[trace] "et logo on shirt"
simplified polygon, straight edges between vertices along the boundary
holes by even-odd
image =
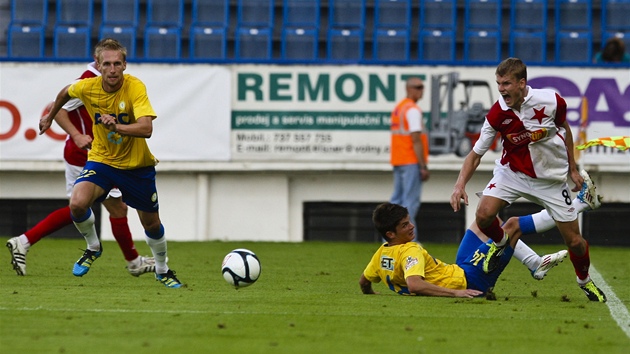
[[[386,270],[393,271],[394,269],[394,259],[390,257],[385,256],[381,256],[381,268]]]

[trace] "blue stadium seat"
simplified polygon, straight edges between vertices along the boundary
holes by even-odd
[[[464,59],[468,61],[478,61],[498,63],[501,59],[501,37],[499,32],[495,31],[467,31],[464,38],[465,41],[464,46]]]
[[[152,27],[157,28],[173,27],[181,29],[183,25],[184,11],[184,0],[147,0],[147,11],[146,28]]]
[[[411,0],[375,0],[374,9],[374,27],[378,29],[397,29],[410,30],[411,24]]]
[[[56,58],[64,58],[85,60],[89,60],[91,57],[91,28],[83,26],[78,27],[68,26],[56,26],[54,30],[54,47],[53,51]]]
[[[240,60],[267,60],[271,58],[272,52],[272,30],[269,28],[239,28],[237,30],[235,44],[235,59]]]
[[[465,27],[467,31],[470,29],[479,29],[496,31],[500,31],[501,27],[501,19],[502,15],[501,0],[465,0]]]
[[[57,0],[56,5],[56,21],[55,26],[75,27],[83,26],[90,27],[93,22],[94,11],[93,6],[93,1],[62,0],[61,0]]]
[[[318,59],[318,49],[319,45],[318,40],[318,30],[311,28],[284,28],[282,34],[281,54],[283,59],[311,61]]]
[[[606,32],[602,34],[602,49],[605,44],[610,38],[615,37],[620,38],[624,43],[626,47],[627,52],[629,47],[630,49],[630,30],[626,31],[608,32]]]
[[[602,33],[619,32],[625,32],[630,31],[630,0],[602,0],[601,5],[601,15]]]
[[[521,31],[523,32],[516,31],[512,31],[510,35],[510,47],[509,45],[510,56],[519,58],[526,63],[530,63],[537,62],[541,63],[546,61],[546,32]]]
[[[45,26],[47,22],[48,8],[48,0],[11,0],[11,25],[17,24],[24,25],[28,25]]]
[[[283,28],[319,28],[320,18],[320,11],[321,7],[320,0],[283,0]]]
[[[431,30],[424,30],[419,32],[419,49],[418,56],[419,60],[434,61],[451,61],[455,60],[456,32],[436,29]]]
[[[563,63],[590,63],[592,60],[592,36],[591,32],[580,32],[577,31],[573,32],[560,32],[556,33],[555,43],[556,47],[556,61]]]
[[[102,19],[101,26],[118,27],[137,27],[139,20],[139,0],[102,0]]]
[[[329,29],[327,35],[327,58],[331,60],[348,61],[352,61],[354,62],[362,60],[364,55],[364,30],[360,29]]]
[[[555,9],[556,32],[566,31],[567,32],[579,30],[584,31],[592,31],[592,0],[556,0],[555,3],[556,11]]]
[[[221,28],[226,29],[229,25],[229,0],[192,0],[192,22],[191,27]]]
[[[45,54],[45,27],[41,25],[21,25],[17,24],[9,26],[7,41],[7,54],[9,58],[43,58]]]
[[[242,28],[273,28],[274,20],[274,2],[266,0],[238,0],[237,7],[237,16],[238,22],[237,27]]]
[[[366,11],[366,4],[365,0],[329,0],[329,29],[365,29]]]
[[[227,49],[226,44],[227,32],[226,28],[218,27],[213,27],[195,26],[191,28],[190,37],[190,59],[204,59],[219,60],[227,58]]]
[[[408,30],[404,29],[380,29],[375,31],[373,45],[373,59],[381,61],[408,61],[410,56],[409,53],[409,44],[410,34]]]
[[[127,59],[134,59],[136,56],[136,46],[137,28],[130,26],[101,26],[99,34],[99,39],[110,38],[116,39],[118,41],[126,48],[127,52]]]
[[[511,30],[524,30],[541,31],[546,32],[547,26],[547,0],[511,0],[510,13],[510,26]]]
[[[171,27],[147,27],[145,31],[145,40],[144,55],[146,59],[159,60],[165,59],[170,60],[181,59],[181,31],[179,28]]]
[[[440,29],[449,31],[454,30],[457,25],[456,21],[457,15],[456,7],[457,5],[457,0],[421,0],[420,7],[420,22],[419,26],[421,31],[426,29],[427,30]]]

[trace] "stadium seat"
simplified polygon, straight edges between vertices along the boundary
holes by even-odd
[[[11,0],[11,25],[16,25],[45,26],[47,22],[48,8],[48,0]]]
[[[101,26],[116,27],[137,27],[139,20],[139,0],[102,0],[102,19]]]
[[[630,48],[630,30],[628,31],[606,32],[602,34],[602,48],[605,43],[612,37],[616,37],[621,39],[624,43],[626,47],[626,48]]]
[[[521,31],[523,32],[516,31],[512,31],[510,35],[510,47],[509,45],[510,56],[519,58],[526,63],[535,62],[542,62],[546,61],[546,32]]]
[[[319,28],[320,20],[320,11],[321,7],[320,0],[283,0],[283,28],[295,28],[312,29]]]
[[[592,31],[592,0],[556,0],[555,3],[556,11],[555,9],[556,32],[587,31]]]
[[[198,27],[221,28],[226,29],[229,25],[229,0],[193,0],[192,3],[191,15],[192,19],[191,27]]]
[[[55,26],[59,26],[67,28],[70,27],[90,27],[93,22],[94,11],[93,6],[93,1],[60,0],[59,0],[56,1],[56,21]]]
[[[151,27],[156,28],[177,28],[181,30],[183,25],[184,11],[184,0],[147,0],[147,12],[146,27],[147,29]]]
[[[547,0],[511,0],[510,13],[510,25],[511,31],[520,30],[542,31],[546,33],[547,25]]]
[[[364,43],[364,31],[361,29],[329,29],[327,35],[327,58],[331,60],[350,61],[358,61],[363,59]]]
[[[227,36],[229,25],[229,0],[193,0],[192,5],[192,21],[189,33],[189,44],[190,58],[194,60],[221,60],[227,58]]]
[[[267,60],[271,58],[272,52],[272,30],[269,28],[239,28],[237,30],[235,44],[235,58],[238,60]]]
[[[274,2],[266,0],[238,0],[237,5],[237,28],[273,28],[274,20]]]
[[[630,0],[602,0],[601,5],[601,15],[602,33],[621,32],[626,32],[630,31]]]
[[[385,29],[410,30],[411,24],[411,0],[375,0],[374,9],[374,27],[378,29]]]
[[[467,31],[465,35],[464,52],[464,59],[470,61],[500,62],[501,58],[501,37],[499,32],[494,31],[485,31]]]
[[[408,61],[410,56],[409,53],[409,41],[410,35],[408,30],[404,29],[380,29],[375,31],[373,45],[373,59],[381,61]]]
[[[451,61],[455,60],[456,32],[436,29],[431,30],[424,30],[419,32],[419,46],[418,59],[420,60],[435,61]]]
[[[282,34],[281,55],[283,59],[296,60],[304,60],[309,61],[318,59],[318,49],[319,45],[318,40],[318,30],[311,28],[284,28]]]
[[[40,25],[20,25],[16,24],[9,27],[7,41],[7,54],[9,58],[42,58],[45,54],[45,27]]]
[[[495,31],[500,31],[501,27],[501,19],[502,15],[501,0],[465,0],[465,27],[467,31],[470,29],[479,29]]]
[[[197,59],[205,59],[218,60],[225,59],[227,55],[226,38],[227,32],[226,28],[218,27],[213,27],[195,26],[191,28],[190,35],[190,58],[194,60]]]
[[[101,26],[99,34],[99,39],[110,38],[116,39],[118,41],[126,48],[127,52],[127,59],[134,59],[136,56],[136,48],[137,28],[129,26]]]
[[[56,58],[61,58],[87,60],[91,59],[92,55],[91,40],[91,28],[83,26],[79,27],[67,26],[56,26],[54,30],[54,46],[53,53]]]
[[[145,29],[144,55],[146,59],[157,60],[167,59],[168,60],[173,60],[181,58],[181,31],[179,28],[171,27],[149,27]]]
[[[365,0],[329,0],[329,29],[335,30],[346,29],[365,29],[366,9],[366,4]]]
[[[437,29],[451,31],[455,30],[457,14],[456,8],[457,4],[457,0],[421,0],[420,7],[420,24],[419,22],[420,31]]]
[[[579,32],[560,32],[556,34],[555,42],[556,50],[556,61],[563,63],[590,63],[592,60],[592,36],[591,32]]]
[[[601,27],[602,37],[601,45],[602,49],[609,39],[613,37],[619,38],[624,42],[627,52],[630,47],[630,0],[602,0],[601,7]]]
[[[11,18],[10,23],[7,29],[7,56],[17,58],[40,58],[45,56],[45,38],[48,10],[48,0],[11,0]]]

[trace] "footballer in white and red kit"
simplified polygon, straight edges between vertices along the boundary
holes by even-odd
[[[502,155],[496,162],[492,179],[486,186],[476,211],[476,222],[482,232],[494,240],[483,262],[483,269],[487,274],[498,267],[500,257],[507,245],[509,236],[503,229],[497,216],[500,210],[522,197],[544,207],[555,222],[569,250],[569,255],[576,274],[578,284],[590,300],[604,302],[606,298],[603,292],[594,285],[589,275],[590,260],[588,243],[581,235],[577,218],[577,210],[571,192],[584,191],[594,187],[586,172],[580,173],[575,162],[573,138],[566,116],[567,107],[565,100],[552,90],[544,89],[535,89],[527,85],[527,67],[519,58],[509,58],[502,61],[497,67],[495,74],[500,97],[487,114],[478,140],[464,161],[451,196],[451,205],[456,213],[461,207],[461,199],[468,205],[468,198],[465,187],[479,165],[483,156],[489,149],[497,134],[501,134],[503,147]],[[571,190],[567,183],[569,178],[576,186]]]

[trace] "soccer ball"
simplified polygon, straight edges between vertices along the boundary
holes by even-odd
[[[245,249],[235,249],[226,255],[222,263],[222,274],[225,280],[236,288],[246,287],[256,282],[260,275],[261,271],[261,265],[259,259],[252,251]]]

